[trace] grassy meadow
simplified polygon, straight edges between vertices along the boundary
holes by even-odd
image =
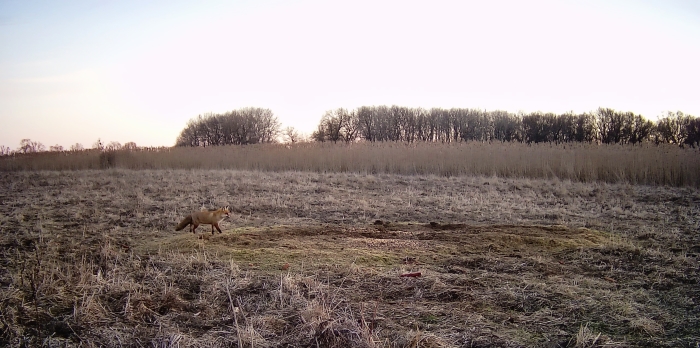
[[[449,144],[429,143],[374,143],[336,144],[327,143],[273,144],[195,148],[187,147],[161,148],[156,151],[119,151],[103,152],[92,150],[75,152],[27,154],[0,158],[0,171],[35,170],[71,170],[117,168],[132,169],[225,169],[275,171],[345,172],[349,173],[453,176],[458,175],[495,176],[513,178],[535,178],[568,180],[580,182],[597,182],[700,187],[700,152],[696,149],[682,149],[676,146],[647,144],[638,146],[575,144],[555,145],[551,144],[489,143],[470,142]]]
[[[697,151],[667,147],[532,146],[504,144],[390,144],[316,145],[302,144],[211,148],[203,149],[179,148],[155,152],[41,154],[0,159],[0,265],[0,347],[444,347],[696,347],[700,342],[700,199]],[[173,229],[190,211],[232,205],[232,217],[221,222],[223,233],[212,235],[208,225],[200,226],[196,234]]]

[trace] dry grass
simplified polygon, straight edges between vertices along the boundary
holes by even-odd
[[[407,347],[498,346],[584,347],[615,346],[693,347],[700,343],[699,317],[700,193],[697,189],[546,180],[456,176],[203,170],[116,170],[100,171],[44,172],[10,172],[0,178],[0,223],[2,227],[0,263],[0,346],[39,346],[270,347],[281,346],[338,347]],[[222,223],[223,234],[200,233],[202,240],[189,233],[172,231],[179,220],[192,209],[227,205],[237,208],[238,216]],[[421,271],[419,278],[401,278],[400,273]]]
[[[471,142],[452,144],[420,143],[361,143],[348,145],[320,144],[229,146],[201,148],[182,148],[162,149],[158,152],[138,151],[59,153],[48,153],[0,158],[0,171],[31,170],[68,170],[113,168],[136,169],[223,169],[277,171],[296,171],[379,174],[462,176],[495,176],[511,178],[556,179],[583,182],[599,182],[700,187],[700,156],[696,149],[683,149],[669,145],[656,146],[652,145],[634,146],[573,144],[558,145],[544,144],[497,143],[491,144]]]

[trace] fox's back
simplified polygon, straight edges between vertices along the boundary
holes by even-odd
[[[197,224],[207,224],[216,223],[220,221],[225,217],[227,212],[222,209],[210,211],[198,211],[191,214],[193,222]]]

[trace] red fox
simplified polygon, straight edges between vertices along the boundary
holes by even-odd
[[[196,233],[196,228],[201,224],[210,224],[212,227],[212,234],[214,234],[214,228],[216,228],[219,233],[223,233],[217,224],[225,218],[230,216],[230,210],[229,206],[224,206],[226,207],[210,211],[199,211],[193,212],[179,223],[175,230],[179,231],[190,225],[192,233]]]

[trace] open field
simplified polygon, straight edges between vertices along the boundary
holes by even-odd
[[[230,170],[110,170],[5,172],[0,179],[0,346],[249,347],[303,346],[314,347],[523,347],[698,347],[700,340],[700,191],[696,188],[482,176],[413,175]],[[199,227],[198,236],[173,228],[190,210],[228,205],[237,209],[232,218],[221,223],[224,234],[210,235],[208,225]],[[421,272],[421,277],[399,277],[408,272]]]

